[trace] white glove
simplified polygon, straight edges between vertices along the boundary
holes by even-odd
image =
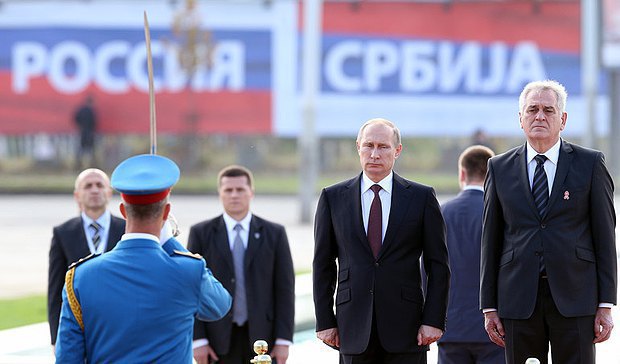
[[[172,226],[169,220],[166,220],[164,223],[160,233],[160,237],[159,241],[161,245],[162,245],[168,241],[168,240],[174,236]]]

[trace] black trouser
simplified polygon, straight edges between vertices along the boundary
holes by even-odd
[[[560,314],[553,300],[547,278],[540,278],[537,299],[534,311],[531,317],[524,320],[502,319],[506,334],[506,364],[523,364],[527,358],[533,357],[539,359],[542,364],[547,364],[549,342],[551,344],[552,363],[571,364],[595,364],[594,328],[594,316],[570,317],[565,317]]]

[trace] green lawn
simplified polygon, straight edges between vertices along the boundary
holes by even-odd
[[[46,295],[34,295],[36,296],[31,296],[13,299],[6,299],[0,300],[0,330],[36,323],[47,321]]]

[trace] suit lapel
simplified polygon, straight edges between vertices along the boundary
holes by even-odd
[[[381,248],[379,252],[379,257],[381,257],[394,241],[397,232],[412,200],[411,195],[412,195],[412,191],[408,182],[394,172],[393,177],[393,183],[389,219],[385,237]]]
[[[514,161],[516,165],[514,170],[518,172],[519,183],[523,188],[523,192],[526,200],[529,206],[535,215],[535,216],[539,216],[539,214],[534,201],[530,185],[528,173],[527,162],[527,153],[526,144],[523,144],[516,152]]]
[[[229,239],[225,223],[222,214],[218,218],[218,222],[214,226],[214,235],[215,247],[220,257],[226,264],[230,272],[234,272],[234,266],[233,262],[232,253],[230,249]]]
[[[253,215],[250,222],[250,228],[248,238],[248,243],[245,254],[244,263],[244,267],[246,272],[247,272],[252,261],[256,255],[259,250],[263,237],[262,231],[263,227],[260,221]]]
[[[564,182],[568,173],[569,167],[573,158],[572,147],[569,143],[562,141],[561,144],[560,151],[558,159],[558,163],[549,201],[548,206],[546,210],[546,215],[553,205],[560,197],[562,193],[561,188],[564,184]]]
[[[361,185],[362,173],[358,177],[351,180],[349,184],[344,187],[342,200],[348,202],[348,208],[346,211],[351,212],[344,215],[350,220],[350,224],[347,224],[352,227],[352,232],[357,239],[371,255],[373,254],[369,244],[363,222],[361,200]]]
[[[76,252],[76,257],[83,257],[87,256],[91,254],[86,235],[83,225],[83,220],[80,216],[80,218],[76,220],[76,225],[73,226],[75,233],[79,238],[79,243],[75,245],[71,244],[76,247],[74,248]]]

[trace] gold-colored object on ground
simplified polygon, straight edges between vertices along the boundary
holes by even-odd
[[[256,364],[271,364],[272,360],[270,356],[266,354],[268,351],[268,345],[266,341],[262,340],[258,340],[254,342],[253,347],[254,351],[257,355],[249,363]]]

